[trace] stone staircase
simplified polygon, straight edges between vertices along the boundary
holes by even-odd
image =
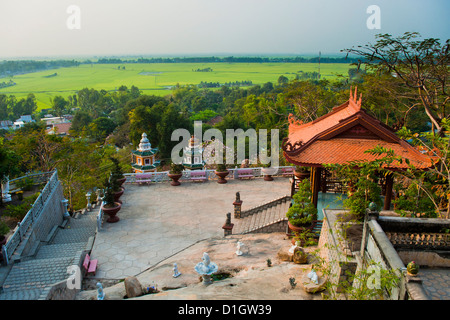
[[[66,279],[71,275],[67,272],[67,268],[72,265],[78,265],[85,253],[91,251],[97,227],[96,221],[97,209],[90,212],[80,212],[70,219],[65,226],[55,226],[50,233],[46,242],[40,242],[35,251],[28,256],[22,257],[14,263],[9,266],[4,266],[0,268],[1,283],[0,300],[39,300],[46,287]]]
[[[286,214],[291,204],[291,197],[287,195],[272,201],[245,211],[241,211],[241,219],[234,219],[233,234],[262,233],[267,232],[274,232],[285,231],[287,226],[287,221]]]

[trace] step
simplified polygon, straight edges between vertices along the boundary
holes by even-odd
[[[38,300],[42,292],[42,288],[33,288],[35,289],[21,290],[17,290],[4,292],[0,294],[0,301],[9,300]]]
[[[67,272],[67,267],[71,265],[75,264],[75,257],[63,257],[65,258],[43,259],[37,259],[21,262],[14,264],[8,276],[3,285],[3,292],[5,293],[13,291],[17,291],[35,289],[42,289],[51,284],[67,279],[69,275]]]
[[[85,242],[86,244],[90,237],[94,235],[92,229],[88,228],[73,228],[68,229],[61,229],[59,230],[50,244],[74,243]]]
[[[43,246],[40,248],[35,257],[35,259],[47,259],[51,258],[70,257],[74,257],[78,251],[83,251],[86,247],[86,242],[78,242],[80,243],[74,242],[76,243],[71,243],[51,244]]]

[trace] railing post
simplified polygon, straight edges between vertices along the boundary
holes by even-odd
[[[224,229],[224,235],[225,237],[232,234],[232,231],[234,224],[231,223],[231,213],[227,213],[227,218],[225,223],[222,228]]]
[[[243,202],[240,198],[240,193],[238,192],[236,192],[236,199],[233,203],[234,207],[234,216],[236,219],[240,219],[241,217],[241,207]]]

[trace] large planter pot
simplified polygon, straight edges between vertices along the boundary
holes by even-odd
[[[119,186],[123,187],[122,186],[125,182],[126,181],[126,177],[122,177],[124,178],[117,179],[117,183],[119,184]]]
[[[262,168],[261,171],[264,177],[264,181],[272,181],[274,180],[271,174],[268,173],[270,173],[270,169],[268,169]]]
[[[124,189],[123,187],[119,188],[122,190],[119,191],[114,193],[114,198],[115,202],[117,202],[123,194],[124,193]]]
[[[220,184],[224,184],[228,182],[227,181],[225,178],[229,173],[229,171],[223,171],[221,172],[215,171],[215,173],[219,178],[217,182]]]
[[[172,180],[171,185],[174,186],[179,186],[181,184],[178,180],[182,177],[182,174],[180,173],[178,174],[168,174],[168,175]]]
[[[310,172],[305,172],[295,171],[294,169],[294,174],[298,179],[303,180],[310,177]]]
[[[102,206],[102,208],[103,212],[109,216],[109,217],[106,221],[110,223],[114,223],[119,221],[120,220],[117,216],[117,213],[120,211],[121,207],[121,203],[119,202],[115,202],[115,206],[110,208]]]
[[[312,230],[313,226],[313,224],[298,226],[296,226],[292,225],[288,220],[288,224],[289,230],[290,230],[294,233],[302,233],[308,230]]]

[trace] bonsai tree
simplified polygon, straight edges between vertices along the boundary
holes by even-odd
[[[113,163],[112,175],[113,175],[115,179],[120,179],[124,178],[123,171],[119,163],[119,160],[113,157],[110,157],[110,159]]]
[[[182,174],[182,172],[184,168],[185,167],[181,164],[176,164],[172,163],[171,166],[171,168],[169,172],[171,174]]]
[[[223,163],[221,163],[217,165],[216,170],[218,172],[226,172],[227,170],[227,168],[225,164]]]
[[[299,189],[297,193],[293,197],[294,202],[287,212],[286,215],[290,224],[297,227],[309,225],[315,220],[317,220],[317,209],[312,202],[311,199],[312,196],[310,183],[308,179],[303,179],[299,184]]]
[[[115,207],[116,206],[114,196],[115,191],[114,190],[114,184],[113,179],[106,179],[104,183],[104,197],[103,199],[104,203],[104,207],[109,208]]]

